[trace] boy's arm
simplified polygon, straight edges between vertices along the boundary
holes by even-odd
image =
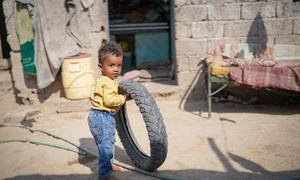
[[[126,100],[126,97],[123,95],[118,94],[118,90],[116,86],[114,84],[110,83],[109,83],[105,85],[103,91],[103,102],[105,106],[110,107],[115,107],[120,106],[124,104]]]

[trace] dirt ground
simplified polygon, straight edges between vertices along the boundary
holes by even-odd
[[[225,103],[213,104],[213,113],[210,119],[200,112],[205,109],[205,102],[194,102],[186,103],[183,109],[179,108],[179,100],[164,98],[155,98],[163,116],[167,130],[169,146],[167,159],[161,167],[154,173],[174,179],[203,179],[208,180],[213,179],[300,179],[300,105],[293,105],[277,106],[264,104],[258,105],[247,105],[231,103]],[[92,158],[84,158],[73,152],[43,145],[37,145],[19,142],[0,143],[0,179],[13,180],[32,180],[42,179],[65,180],[70,179],[74,180],[97,179],[97,160]],[[36,129],[43,130],[64,138],[91,151],[98,152],[89,130],[87,123],[88,108],[83,108],[74,112],[65,112],[57,113],[58,108],[67,101],[63,99],[37,106],[22,106],[15,104],[15,99],[12,90],[1,91],[0,102],[0,112],[1,122],[7,125],[23,125]],[[24,129],[16,127],[0,127],[0,140],[16,140],[25,139],[58,145],[74,149],[70,144],[38,132],[32,133]],[[133,101],[127,104],[130,118],[136,135],[142,147],[147,151],[149,141],[139,112]],[[116,173],[116,177],[121,180],[157,179],[128,170],[124,168],[122,172]],[[3,120],[8,114],[14,114],[37,108],[41,112],[22,121],[13,119]],[[131,165],[132,164],[117,137],[115,158],[120,162]],[[78,101],[74,103],[83,107],[87,106],[87,101]]]

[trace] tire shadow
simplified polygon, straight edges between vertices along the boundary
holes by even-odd
[[[78,163],[87,167],[91,170],[92,174],[96,174],[97,176],[98,168],[98,158],[94,156],[90,155],[84,156],[78,154],[78,158],[76,160],[72,161],[71,161],[67,164],[72,165]],[[134,165],[127,154],[125,150],[117,145],[115,145],[115,160],[128,165],[134,166]],[[95,142],[93,138],[81,138],[79,139],[80,145],[78,146],[96,154],[98,154],[98,150],[96,146]]]
[[[119,162],[133,166],[134,166],[134,165],[124,149],[120,147],[117,145],[115,145],[115,160],[119,161]]]

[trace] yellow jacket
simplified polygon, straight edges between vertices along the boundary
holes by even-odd
[[[96,83],[91,95],[91,108],[96,109],[108,111],[114,113],[118,112],[120,106],[124,104],[125,102],[125,97],[122,95],[118,94],[118,83],[115,81],[107,77],[102,75],[101,77],[96,80]]]

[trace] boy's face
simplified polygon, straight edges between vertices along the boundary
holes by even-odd
[[[113,80],[117,78],[118,78],[119,74],[120,75],[122,67],[123,56],[115,56],[110,54],[106,54],[102,62],[97,65],[101,68],[102,68],[102,74],[108,77]]]

